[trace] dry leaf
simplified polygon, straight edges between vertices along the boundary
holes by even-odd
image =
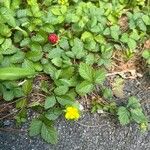
[[[117,76],[112,84],[112,90],[114,95],[119,98],[124,98],[124,90],[123,92],[124,86],[124,80],[122,78],[118,77]]]

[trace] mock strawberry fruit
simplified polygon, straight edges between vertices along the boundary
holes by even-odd
[[[58,42],[59,38],[55,33],[51,33],[48,37],[48,41],[52,44],[56,44]]]

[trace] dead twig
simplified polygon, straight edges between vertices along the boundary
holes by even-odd
[[[22,129],[10,128],[0,128],[0,131],[4,131],[11,132],[9,131],[17,132],[15,131],[20,132],[27,132],[27,130]]]
[[[108,77],[111,76],[119,75],[124,79],[136,79],[138,77],[142,77],[142,74],[137,73],[135,69],[129,70],[131,69],[129,69],[125,70],[116,72],[109,73],[105,75]],[[125,73],[129,73],[132,75],[128,77],[126,77]]]

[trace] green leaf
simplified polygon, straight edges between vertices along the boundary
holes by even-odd
[[[17,98],[24,96],[24,94],[22,90],[22,88],[18,87],[13,89],[14,93],[14,96]]]
[[[45,39],[42,35],[38,34],[37,35],[32,37],[31,39],[32,41],[41,43],[45,41]]]
[[[30,42],[30,39],[28,38],[24,38],[20,43],[20,45],[21,47],[28,46]]]
[[[106,43],[106,41],[104,37],[105,36],[103,36],[99,34],[100,35],[95,36],[95,40],[99,43],[102,44]]]
[[[12,12],[11,10],[4,7],[1,7],[0,10],[0,12],[5,21],[11,26],[14,27],[16,26],[16,22]]]
[[[102,84],[104,81],[106,77],[106,72],[105,71],[101,69],[102,70],[96,70],[94,76],[94,82],[97,84]]]
[[[4,0],[6,1],[2,1],[2,2],[6,8],[10,8],[10,4],[11,4],[10,0]]]
[[[92,33],[85,31],[81,36],[81,40],[86,41],[87,39],[91,39],[89,40],[93,39],[93,37]]]
[[[131,114],[132,118],[135,122],[140,123],[147,122],[147,119],[143,113],[141,108],[137,108],[135,109],[131,109]]]
[[[103,91],[103,97],[106,99],[111,99],[113,96],[112,90],[109,88],[105,88]]]
[[[51,60],[54,65],[58,67],[61,67],[62,65],[62,58],[58,57],[57,57],[55,58],[54,58]]]
[[[45,109],[48,109],[52,107],[56,104],[56,100],[55,96],[50,96],[46,97],[46,98],[44,106]]]
[[[94,81],[93,80],[93,68],[89,65],[84,63],[80,63],[79,68],[79,73],[82,78],[90,82]]]
[[[76,86],[76,92],[80,95],[82,96],[89,93],[93,90],[94,86],[94,85],[89,82],[85,81],[82,82]]]
[[[123,33],[120,40],[121,40],[121,42],[127,43],[129,38],[129,35],[127,33]]]
[[[133,96],[129,98],[127,106],[129,108],[135,108],[133,109],[137,108],[140,108],[141,106],[139,102],[136,97],[133,97]]]
[[[26,80],[22,86],[23,91],[25,94],[26,95],[30,94],[32,90],[33,82],[32,80]]]
[[[11,3],[11,9],[18,9],[21,3],[21,0],[13,0]]]
[[[80,58],[84,57],[85,53],[83,50],[83,44],[81,40],[77,38],[74,39],[74,44],[72,48],[72,52],[73,52],[77,59],[82,59]]]
[[[137,23],[139,27],[142,31],[146,32],[147,28],[145,24],[142,19],[139,19]]]
[[[143,14],[142,19],[146,25],[150,25],[150,16],[146,15],[144,15]]]
[[[56,98],[59,104],[63,105],[61,106],[71,105],[71,106],[76,102],[73,100],[68,96],[64,95],[65,96],[57,97]]]
[[[132,30],[134,31],[130,34],[130,38],[135,39],[133,40],[138,41],[140,38],[140,34],[139,36],[137,30]],[[130,40],[130,39],[129,38],[129,40]]]
[[[88,50],[92,52],[98,52],[100,50],[96,47],[96,43],[95,40],[87,40],[84,45],[84,47]]]
[[[3,99],[6,101],[10,101],[14,99],[14,94],[13,90],[4,90],[3,93]]]
[[[10,49],[12,45],[12,41],[9,37],[9,39],[6,39],[2,45],[2,48],[4,51],[8,49],[9,47]]]
[[[68,50],[69,48],[69,44],[67,39],[63,39],[63,37],[59,42],[60,47],[65,50]]]
[[[16,80],[27,77],[34,76],[35,75],[35,71],[28,68],[24,68],[12,67],[8,67],[6,68],[0,68],[0,80]]]
[[[0,23],[1,28],[0,29],[0,33],[2,36],[9,37],[11,36],[11,29],[9,29],[9,27],[7,25]]]
[[[16,63],[22,63],[23,62],[25,57],[25,53],[21,51],[17,51],[16,53],[12,55],[10,59],[11,63],[15,64]]]
[[[67,6],[63,5],[61,7],[61,13],[64,14],[67,12]]]
[[[121,106],[122,107],[119,107],[118,111],[118,115],[119,117],[118,118],[120,122],[122,125],[126,125],[126,124],[130,123],[130,113],[126,108]]]
[[[52,59],[58,57],[58,58],[62,56],[63,52],[63,50],[58,47],[59,48],[55,48],[51,50],[49,50],[48,58]]]
[[[106,35],[110,35],[110,31],[111,33],[110,28],[107,27],[104,31],[103,34]]]
[[[52,108],[49,110],[48,111],[45,116],[47,119],[52,120],[56,120],[62,113],[63,112],[61,108]]]
[[[146,59],[150,58],[150,51],[148,50],[144,50],[142,54],[142,57]]]
[[[27,99],[24,98],[16,102],[16,108],[18,109],[22,108],[21,109],[27,105]]]
[[[36,62],[40,60],[42,58],[43,54],[41,51],[37,50],[35,51],[30,51],[26,53],[26,57],[30,60],[34,62]]]
[[[136,46],[136,41],[135,40],[130,38],[128,41],[128,45],[131,50],[135,50],[137,45]]]
[[[56,88],[55,89],[54,91],[56,95],[62,95],[66,94],[69,89],[68,86],[60,86]]]
[[[112,38],[114,38],[116,40],[120,39],[119,38],[120,33],[120,29],[119,26],[115,25],[113,26],[111,26],[110,29]]]
[[[58,16],[61,15],[60,8],[58,7],[53,7],[52,9],[51,7],[51,11],[54,15]]]
[[[0,45],[4,42],[5,38],[1,36],[0,37]]]
[[[86,58],[86,64],[91,65],[93,65],[95,61],[95,57],[94,54],[91,53],[87,55]]]
[[[43,125],[42,121],[41,121],[37,119],[33,119],[30,125],[29,132],[30,137],[31,136],[35,136],[40,134],[41,133],[42,123]]]
[[[47,142],[52,144],[56,144],[58,140],[58,137],[57,132],[54,127],[50,126],[48,126],[43,123],[41,131],[41,137]]]

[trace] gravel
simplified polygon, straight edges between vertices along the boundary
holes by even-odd
[[[55,145],[48,144],[38,137],[32,138],[28,136],[27,132],[10,131],[8,132],[4,131],[0,131],[0,150],[58,150],[150,150],[150,132],[141,133],[138,128],[137,124],[131,124],[127,126],[121,126],[116,119],[109,116],[102,116],[99,114],[95,114],[85,113],[82,117],[78,122],[69,122],[62,118],[59,119],[56,124],[56,127],[59,133],[59,142]],[[142,79],[142,84],[137,84],[136,80],[131,80],[127,82],[124,90],[127,97],[133,95],[137,96],[142,102],[142,106],[146,114],[150,117],[150,103],[144,101],[150,100],[150,92],[147,88],[148,82],[144,82]],[[6,127],[5,130],[9,126],[10,122],[6,121],[4,123]],[[21,128],[25,129],[26,125]],[[121,98],[120,101],[124,101]]]

